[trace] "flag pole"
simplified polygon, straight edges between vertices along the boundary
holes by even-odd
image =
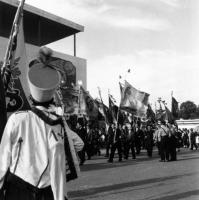
[[[98,90],[100,98],[103,108],[104,115],[105,121],[105,128],[106,126],[105,131],[107,135],[108,133],[108,131],[109,123],[107,118],[105,109],[104,104],[102,99],[100,87],[98,87],[97,86]]]
[[[105,121],[108,125],[108,122],[105,111],[104,104],[102,99],[100,87],[97,87],[98,89],[100,100],[102,104],[103,108],[104,115],[105,119]]]
[[[78,80],[78,117],[80,117],[80,112],[81,114],[80,110],[81,112],[81,91],[82,81],[80,80]]]
[[[16,36],[17,35],[19,30],[19,26],[21,22],[21,19],[23,15],[23,9],[25,2],[25,0],[21,0],[16,12],[11,31],[8,44],[5,55],[4,60],[4,61],[1,71],[2,69],[2,76],[3,76],[5,72],[5,68],[8,66],[12,67],[11,66],[13,65],[14,59],[13,60],[12,58],[12,63],[8,63],[9,57],[10,57],[11,49],[15,41],[14,40]],[[14,58],[14,54],[13,57]]]
[[[5,97],[7,88],[5,88],[5,85],[8,85],[8,83],[5,83],[4,76],[5,70],[9,65],[12,66],[13,62],[14,64],[13,58],[12,63],[8,63],[10,56],[13,44],[14,44],[14,40],[16,37],[18,32],[19,26],[21,20],[23,8],[25,1],[26,0],[22,0],[19,5],[17,9],[13,23],[11,30],[10,36],[8,41],[8,45],[6,50],[3,64],[0,70],[0,122],[1,120],[0,127],[0,142],[2,137],[5,125],[6,125],[7,119],[6,101]],[[15,32],[15,36],[14,34]]]
[[[121,100],[120,103],[118,107],[117,117],[116,122],[116,127],[118,127],[119,114],[120,110]],[[120,87],[120,84],[119,85]]]
[[[173,93],[173,89],[171,92],[171,112],[172,110],[172,103]]]

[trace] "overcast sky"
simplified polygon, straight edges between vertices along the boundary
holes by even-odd
[[[150,102],[154,105],[155,100],[161,96],[170,106],[171,96],[171,91],[173,91],[174,97],[180,102],[191,100],[199,105],[199,17],[199,0],[41,0],[26,0],[26,3],[77,23],[85,27],[85,32],[77,34],[77,56],[87,59],[87,75],[88,83],[87,88],[94,97],[98,97],[98,93],[97,86],[101,88],[105,103],[107,104],[108,88],[119,104],[120,95],[118,82],[120,75],[135,87],[150,94]],[[65,39],[49,46],[62,53],[73,54],[72,48],[71,39]],[[131,73],[126,73],[130,67]]]

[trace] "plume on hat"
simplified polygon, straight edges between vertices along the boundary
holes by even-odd
[[[38,60],[44,64],[45,65],[47,65],[49,63],[51,56],[52,58],[53,53],[52,49],[49,48],[45,46],[41,46],[43,47],[40,47],[38,54]]]

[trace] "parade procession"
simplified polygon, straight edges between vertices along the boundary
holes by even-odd
[[[170,70],[164,72],[155,70],[162,75],[156,77],[154,72],[141,69],[147,65],[163,64],[159,57],[152,63],[154,52],[134,50],[134,56],[127,56],[141,68],[120,66],[125,62],[122,55],[128,48],[117,53],[115,57],[108,56],[104,58],[99,56],[98,64],[95,60],[90,61],[77,56],[77,34],[84,31],[83,26],[27,4],[32,1],[0,0],[0,72],[0,200],[83,200],[87,199],[100,200],[158,200],[199,199],[198,167],[199,161],[198,155],[199,141],[199,107],[192,101],[184,99],[172,80]],[[88,20],[86,24],[91,25],[91,19],[97,20],[97,14],[105,13],[100,22],[104,21],[104,30],[97,30],[107,32],[101,39],[101,44],[108,38],[110,43],[102,50],[108,52],[105,48],[114,43],[113,49],[119,49],[119,42],[111,41],[112,33],[108,32],[108,25],[114,24],[113,30],[117,27],[131,26],[128,22],[120,24],[119,15],[117,23],[113,22],[107,12],[117,11],[120,5],[106,3],[102,1],[89,1],[78,2],[71,0],[66,3],[75,8]],[[150,26],[145,18],[143,21],[135,21],[132,30],[141,29],[140,34],[134,33],[138,39],[144,30],[161,32],[170,26],[161,27],[158,21]],[[157,2],[153,5],[180,9],[180,2],[172,0]],[[65,54],[64,38],[71,38],[73,55]],[[89,37],[92,42],[80,43],[94,49],[93,41],[100,40],[96,33],[96,38]],[[176,55],[167,50],[163,53],[155,52],[169,65],[164,57],[167,52],[170,57]],[[89,68],[89,64],[95,64],[100,68],[104,61],[108,66],[101,69]],[[168,98],[163,97],[165,92],[163,87],[169,86],[170,92]],[[136,9],[143,3],[143,8],[150,5],[133,0]],[[101,50],[97,48],[90,53],[95,59]],[[59,0],[56,5],[57,10],[67,2]],[[140,42],[138,49],[148,41],[144,35],[145,39]],[[92,28],[88,28],[88,32],[97,29],[94,23]],[[81,47],[84,54],[88,53],[85,47]],[[170,58],[174,64],[179,63],[174,58]],[[183,79],[178,83],[183,85],[187,78]],[[115,67],[108,70],[109,63]],[[124,45],[125,37],[125,33],[122,40]],[[177,82],[176,74],[172,73]],[[110,84],[114,89],[110,90]],[[118,91],[118,97],[114,92]],[[186,59],[192,58],[187,55]]]

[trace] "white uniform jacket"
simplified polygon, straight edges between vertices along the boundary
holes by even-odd
[[[10,168],[10,172],[21,178],[25,181],[39,188],[43,188],[51,185],[54,197],[55,200],[64,200],[64,197],[67,197],[66,174],[66,164],[63,135],[64,136],[63,128],[59,125],[51,126],[47,124],[35,114],[31,111],[23,111],[11,115],[6,125],[2,139],[0,147],[0,189],[2,186],[4,181],[4,177],[9,167]],[[75,151],[80,151],[83,147],[84,144],[80,137],[66,126],[66,130],[67,134],[70,138],[70,141],[73,141]]]

